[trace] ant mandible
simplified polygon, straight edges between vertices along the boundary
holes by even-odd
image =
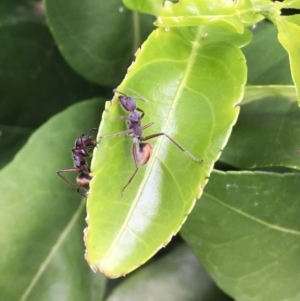
[[[86,157],[90,157],[94,148],[96,147],[97,143],[91,136],[87,136],[89,133],[97,131],[97,128],[91,128],[80,136],[80,137],[75,140],[74,148],[72,148],[72,156],[74,167],[70,168],[62,169],[57,171],[57,175],[61,177],[69,186],[77,188],[76,192],[85,197],[87,197],[87,192],[86,192],[89,188],[89,184],[92,178],[90,174],[90,169],[85,159]],[[62,175],[63,172],[80,172],[76,179],[76,185]],[[85,191],[83,194],[80,189],[84,189]]]
[[[113,92],[116,93],[121,94],[118,99],[123,109],[131,113],[128,117],[121,116],[121,118],[126,119],[128,128],[128,130],[124,131],[118,133],[99,137],[100,139],[116,137],[126,135],[133,136],[132,152],[136,168],[132,175],[125,186],[123,188],[121,192],[121,196],[123,196],[124,192],[127,187],[132,181],[137,173],[140,166],[145,165],[149,160],[151,156],[153,149],[151,143],[146,143],[144,142],[160,136],[164,136],[167,138],[178,148],[182,151],[186,153],[191,159],[197,162],[203,162],[202,159],[197,158],[193,155],[167,134],[163,132],[157,133],[143,137],[142,135],[143,131],[154,124],[154,122],[151,122],[141,127],[141,120],[145,114],[141,109],[137,108],[136,104],[133,97],[130,97],[125,94],[114,89]],[[138,98],[145,101],[147,101],[143,98]],[[141,114],[140,116],[139,111]]]

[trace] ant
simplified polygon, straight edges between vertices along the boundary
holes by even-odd
[[[128,130],[124,131],[118,133],[99,137],[99,139],[116,137],[126,135],[133,136],[132,152],[136,168],[132,175],[125,186],[123,188],[121,192],[121,196],[123,196],[124,192],[127,187],[132,181],[137,173],[140,166],[145,165],[149,160],[152,154],[153,149],[151,143],[146,143],[144,142],[160,136],[164,136],[167,138],[178,148],[182,151],[186,153],[191,159],[197,162],[203,162],[202,159],[197,158],[193,155],[167,134],[163,132],[157,133],[143,137],[142,135],[143,131],[154,124],[154,122],[151,122],[141,127],[141,120],[145,115],[144,111],[138,108],[135,102],[133,97],[130,97],[125,94],[114,89],[112,92],[121,94],[118,99],[123,109],[131,113],[128,117],[121,116],[121,118],[126,119],[128,128]],[[147,102],[144,98],[138,98],[146,102]]]
[[[89,184],[92,178],[90,174],[90,169],[85,159],[86,157],[90,157],[94,148],[96,147],[97,143],[91,136],[87,136],[88,133],[97,131],[97,128],[91,128],[80,136],[80,137],[75,140],[74,148],[72,148],[72,156],[74,167],[72,168],[61,169],[56,172],[58,176],[60,176],[69,186],[77,188],[76,192],[85,197],[87,197],[87,192],[86,192],[89,188]],[[80,172],[76,179],[76,184],[73,183],[65,177],[60,174],[66,172]],[[85,190],[84,194],[81,192],[81,188]]]
[[[125,94],[114,89],[113,92],[121,94],[122,95],[118,97],[118,99],[123,109],[129,112],[131,112],[130,113],[129,117],[125,116],[119,116],[119,118],[124,119],[126,119],[128,129],[133,129],[140,125],[141,124],[141,120],[144,116],[145,115],[144,111],[138,108],[137,107],[135,102],[132,97],[130,97]],[[147,102],[147,100],[137,93],[135,92],[139,97],[135,97],[135,99],[139,99],[145,102]],[[134,92],[134,91],[128,88],[125,89],[130,90],[130,91]],[[138,113],[139,111],[141,115]]]

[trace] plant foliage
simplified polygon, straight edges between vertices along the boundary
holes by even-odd
[[[298,214],[300,209],[299,176],[300,31],[299,0],[276,2],[265,0],[181,0],[177,2],[150,0],[81,1],[77,0],[12,1],[3,0],[0,5],[0,96],[0,161],[1,269],[0,290],[1,300],[142,300],[175,300],[298,301],[300,297],[299,281],[300,229]],[[87,130],[99,126],[96,145],[90,162],[92,180],[86,201],[56,175],[56,170],[72,167],[70,152],[75,139]],[[143,137],[157,133],[165,133],[180,145],[181,149],[164,135],[148,140],[153,149],[147,164],[141,166],[130,184],[121,192],[135,170],[132,136],[101,137],[126,131],[126,112],[120,107],[118,91],[135,98],[138,108],[146,112],[141,125],[151,125],[142,133]],[[149,260],[151,261],[124,280],[106,280],[128,274]],[[184,241],[177,238],[168,244],[179,231]],[[74,182],[76,175],[71,173],[66,177]],[[117,87],[115,96],[110,92]]]

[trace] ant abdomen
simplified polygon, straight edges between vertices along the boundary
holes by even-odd
[[[149,160],[152,154],[153,149],[151,144],[147,143],[141,143],[138,145],[138,149],[136,153],[136,162],[138,166],[141,166],[146,164]]]

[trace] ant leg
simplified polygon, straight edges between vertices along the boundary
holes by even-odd
[[[203,162],[203,159],[200,159],[196,157],[183,147],[177,142],[175,140],[165,133],[156,133],[158,134],[153,134],[145,137],[141,140],[144,141],[149,140],[151,139],[162,135],[166,137],[176,146],[181,150],[187,154],[191,159],[197,162]]]
[[[134,172],[130,178],[127,183],[123,188],[121,192],[121,197],[123,196],[124,192],[127,187],[132,181],[137,173],[139,168],[138,159],[138,157],[136,153],[136,148],[137,144],[133,144],[132,147],[132,152],[135,163],[136,168]]]
[[[99,137],[100,139],[105,138],[109,138],[121,136],[125,135],[129,135],[134,133],[134,130],[132,129],[124,131],[118,133],[104,136],[101,136]],[[147,124],[141,128],[143,130],[153,125],[154,123],[155,122],[151,122]]]
[[[153,125],[154,123],[155,122],[151,122],[145,125],[141,128],[143,130]]]
[[[133,129],[129,129],[129,130],[124,131],[114,134],[103,136],[98,137],[101,139],[107,138],[111,138],[125,135],[130,135],[134,133],[134,130]],[[154,123],[155,122],[151,122],[147,124],[141,128],[143,130],[153,125]]]
[[[92,128],[88,130],[81,135],[82,136],[86,136],[88,133],[97,131],[99,129],[97,128]]]
[[[144,117],[145,113],[144,111],[138,108],[135,109],[140,112],[141,113],[142,113],[140,117],[142,119]]]
[[[85,189],[81,187],[78,187],[76,190],[77,193],[82,196],[86,198],[87,198],[87,193]],[[85,190],[84,191],[82,194],[81,189]]]
[[[66,172],[80,172],[82,171],[78,168],[66,168],[68,169],[63,169],[56,171],[57,175],[62,178],[62,180],[66,182],[69,186],[74,187],[78,187],[78,185],[73,183],[69,180],[63,176],[62,177],[61,173]]]
[[[100,136],[99,138],[101,139],[106,138],[119,137],[117,136],[129,135],[133,133],[133,130],[131,129],[129,130],[123,131],[118,133],[104,136]]]
[[[132,152],[135,163],[136,168],[134,172],[130,178],[127,183],[123,188],[121,194],[122,197],[124,193],[124,191],[129,184],[131,183],[138,171],[139,167],[146,164],[150,158],[152,153],[152,146],[148,143],[143,143],[137,142],[133,144],[132,148]]]
[[[86,134],[90,134],[89,133],[98,131],[98,128],[91,128],[85,132],[80,136],[81,141],[82,143],[82,138],[86,136],[88,135]],[[96,140],[92,140],[90,141],[94,141]],[[96,142],[95,145],[96,147]]]

